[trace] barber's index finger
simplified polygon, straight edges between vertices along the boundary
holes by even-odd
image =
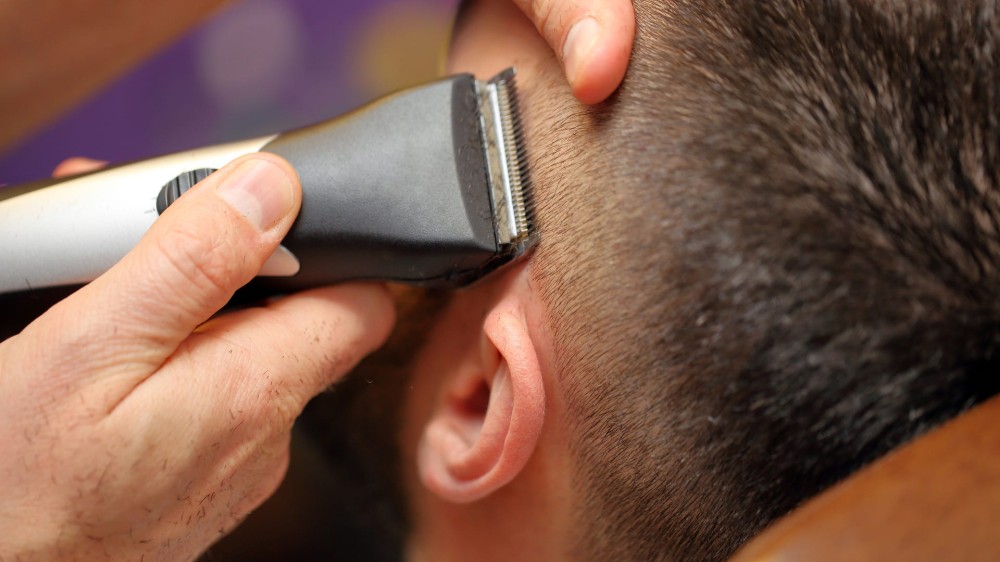
[[[28,329],[23,335],[40,337],[51,344],[54,353],[72,353],[80,365],[93,371],[134,372],[146,376],[161,364],[194,329],[223,307],[237,289],[254,277],[288,230],[300,203],[300,190],[295,172],[286,162],[272,155],[259,154],[239,159],[221,169],[182,196],[157,220],[135,248],[106,273],[52,309]]]

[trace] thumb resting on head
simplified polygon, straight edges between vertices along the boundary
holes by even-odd
[[[632,48],[635,32],[635,16],[631,0],[514,0],[523,12],[528,16],[559,58],[575,96],[584,103],[593,104],[603,101],[617,89],[625,74]]]

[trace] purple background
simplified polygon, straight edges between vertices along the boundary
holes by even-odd
[[[0,157],[0,186],[46,177],[59,162],[71,156],[84,156],[117,162],[282,131],[325,119],[353,108],[376,95],[432,77],[441,62],[455,0],[242,0],[228,6],[154,57]]]

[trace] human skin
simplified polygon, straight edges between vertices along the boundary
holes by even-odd
[[[562,66],[573,93],[582,103],[595,104],[604,101],[620,84],[627,68],[635,33],[635,17],[631,0],[514,0],[548,44]]]
[[[0,477],[5,484],[0,497],[0,559],[35,560],[192,560],[271,494],[285,473],[291,424],[308,400],[331,384],[387,337],[395,314],[384,287],[353,285],[311,291],[210,319],[240,286],[252,278],[271,254],[296,216],[301,196],[297,175],[286,162],[269,154],[240,158],[191,190],[159,219],[135,249],[104,275],[49,310],[19,334],[0,343]]]
[[[572,560],[580,538],[576,533],[571,452],[566,424],[567,414],[544,303],[540,300],[529,260],[491,280],[457,293],[442,313],[414,363],[401,437],[404,475],[413,527],[407,551],[410,561],[483,560]],[[543,94],[574,103],[568,87],[545,77],[559,72],[559,63],[529,20],[503,0],[480,0],[473,3],[453,41],[447,72],[470,72],[485,78],[512,64],[518,68],[518,82],[524,105]],[[531,107],[525,107],[526,133],[529,139],[540,122]],[[535,90],[542,82],[562,89],[543,93]]]
[[[401,433],[404,475],[412,524],[407,551],[408,561],[514,560],[549,561],[573,559],[568,547],[575,538],[570,454],[564,421],[566,412],[555,376],[555,363],[542,309],[531,286],[528,267],[522,265],[483,285],[457,295],[444,310],[413,365]],[[480,410],[483,393],[488,395],[488,407]]]

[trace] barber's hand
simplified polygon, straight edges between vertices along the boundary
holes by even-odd
[[[393,321],[393,305],[381,287],[358,285],[314,290],[208,320],[239,287],[254,277],[292,223],[301,202],[296,173],[282,159],[267,155],[247,156],[215,173],[168,208],[137,247],[107,273],[48,311],[20,334],[0,344],[0,560],[192,560],[274,491],[286,469],[290,426],[308,399],[326,388],[387,336]],[[61,171],[79,171],[80,166],[66,165]]]
[[[533,22],[559,58],[575,96],[584,103],[593,104],[603,101],[620,85],[627,67],[635,34],[635,18],[631,0],[513,0]]]

